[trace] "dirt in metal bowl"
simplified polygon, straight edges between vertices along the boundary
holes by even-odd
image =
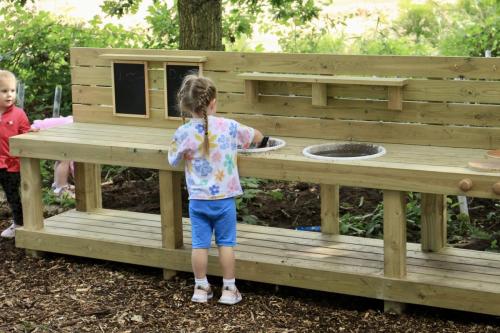
[[[304,155],[310,158],[324,160],[358,160],[378,157],[383,155],[387,152],[384,147],[372,144],[362,143],[350,143],[332,144],[326,143],[328,144],[315,145],[307,147],[302,151]]]

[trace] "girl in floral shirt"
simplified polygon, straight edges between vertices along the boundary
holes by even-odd
[[[236,212],[235,197],[242,194],[236,160],[238,147],[247,148],[253,143],[258,145],[263,139],[262,134],[257,130],[232,120],[214,116],[216,112],[216,87],[210,79],[189,74],[184,80],[177,96],[181,112],[190,114],[192,118],[176,130],[168,154],[169,163],[174,167],[184,159],[186,182],[189,194],[189,211],[192,228],[192,265],[195,277],[195,286],[192,302],[206,302],[214,296],[206,277],[208,260],[208,249],[210,248],[212,233],[214,233],[219,252],[219,259],[223,274],[223,290],[219,302],[225,304],[237,304],[242,298],[235,284],[235,260],[233,248],[236,244]]]

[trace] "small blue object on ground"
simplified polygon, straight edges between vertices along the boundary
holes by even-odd
[[[306,231],[313,231],[320,232],[321,230],[321,226],[299,226],[295,228],[295,230]]]

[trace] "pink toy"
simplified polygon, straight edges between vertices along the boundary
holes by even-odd
[[[34,120],[33,124],[31,126],[32,128],[42,130],[62,125],[66,124],[73,123],[73,118],[72,116],[68,116],[66,117],[50,118],[46,118],[42,120]]]

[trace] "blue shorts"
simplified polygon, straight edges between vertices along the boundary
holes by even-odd
[[[218,200],[189,200],[189,212],[192,228],[192,248],[210,248],[212,235],[215,231],[215,241],[218,246],[225,246],[234,247],[236,244],[236,209],[235,198],[229,198]]]

